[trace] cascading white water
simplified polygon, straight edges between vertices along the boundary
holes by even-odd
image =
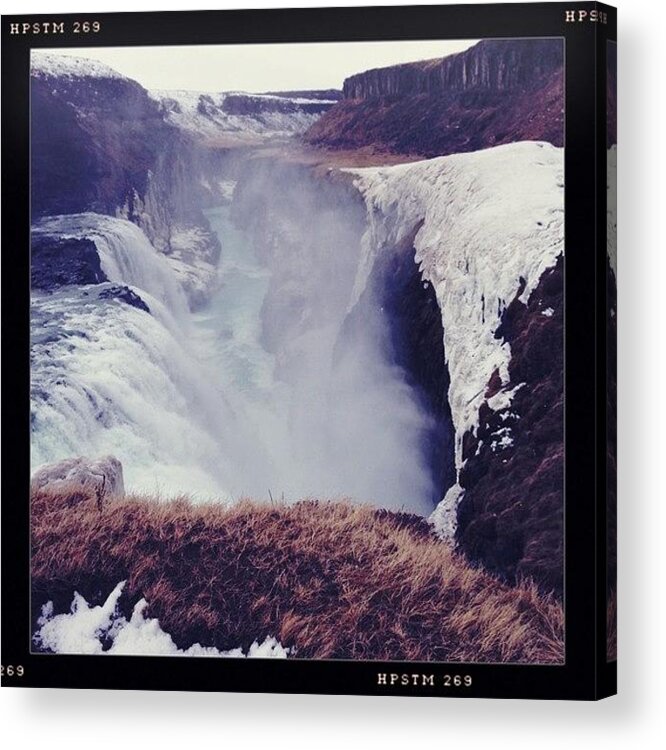
[[[249,472],[237,477],[236,492],[265,497],[270,489],[272,496],[289,498],[346,496],[396,509],[403,508],[425,513],[429,511],[430,476],[417,447],[425,419],[399,371],[386,363],[379,351],[381,333],[368,321],[366,331],[371,341],[334,367],[334,348],[345,312],[342,308],[338,323],[317,328],[298,339],[298,368],[291,368],[287,380],[276,377],[276,357],[266,351],[262,343],[262,316],[271,274],[257,258],[247,235],[233,226],[226,206],[207,213],[211,226],[218,233],[223,249],[220,270],[221,287],[205,310],[194,316],[194,344],[201,358],[214,367],[218,384],[255,439],[254,461]]]
[[[132,491],[233,500],[243,496],[257,498],[348,497],[390,508],[429,513],[430,479],[418,449],[424,419],[399,371],[385,362],[379,352],[380,331],[369,330],[366,344],[334,368],[332,356],[340,325],[328,325],[299,337],[299,373],[285,381],[276,377],[276,358],[261,345],[262,315],[271,273],[258,259],[249,238],[231,223],[228,206],[209,211],[209,220],[222,245],[218,290],[205,308],[194,314],[185,314],[185,301],[169,265],[157,254],[140,230],[126,221],[91,214],[51,219],[37,227],[40,232],[94,239],[104,272],[111,281],[129,285],[150,308],[151,314],[118,299],[99,297],[110,284],[62,288],[52,294],[34,294],[32,308],[32,466],[75,455],[113,454],[123,462],[126,487]]]
[[[40,223],[33,231],[60,236],[93,239],[98,250],[102,269],[111,281],[129,285],[149,307],[151,314],[120,300],[101,296],[112,284],[64,287],[52,294],[33,293],[31,309],[32,467],[74,455],[115,454],[124,464],[127,486],[138,491],[228,497],[232,492],[225,480],[232,476],[247,450],[241,427],[230,428],[237,421],[227,401],[187,345],[189,321],[185,297],[165,259],[156,252],[140,229],[126,221],[96,214],[55,217]]]
[[[141,229],[130,221],[93,213],[83,213],[50,217],[43,219],[32,228],[33,234],[57,235],[63,238],[84,238],[94,241],[99,256],[101,269],[110,281],[136,287],[161,302],[172,315],[183,317],[187,309],[187,301],[184,293],[165,257],[157,253]]]

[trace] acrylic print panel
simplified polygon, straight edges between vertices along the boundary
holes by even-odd
[[[33,50],[31,58],[32,649],[36,652],[546,664],[564,661],[563,610],[563,129],[563,39],[520,39]]]

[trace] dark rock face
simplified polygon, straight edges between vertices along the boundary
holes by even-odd
[[[425,93],[441,93],[457,90],[472,90],[480,88],[499,91],[510,90],[519,86],[528,86],[536,82],[562,64],[562,46],[560,40],[493,40],[483,41],[466,51],[439,59],[422,61],[367,71],[353,76],[345,80],[343,88],[344,99],[364,99],[396,95],[401,96]]]
[[[55,237],[38,233],[33,233],[31,244],[31,288],[49,292],[63,285],[73,285],[100,284],[108,279],[101,268],[97,248],[92,240],[86,239]]]
[[[247,94],[230,94],[225,97],[222,108],[227,114],[238,115],[254,115],[273,112],[284,113],[304,112],[309,113],[322,113],[334,106],[329,102],[321,100],[306,102],[298,102],[288,98],[252,96]]]
[[[45,216],[89,211],[110,215],[119,215],[139,225],[158,250],[168,249],[173,226],[182,223],[196,224],[207,231],[209,225],[201,212],[201,167],[210,160],[200,154],[189,137],[167,123],[162,110],[137,82],[121,78],[39,76],[31,77],[32,220]],[[217,242],[211,234],[211,244]]]
[[[516,297],[506,310],[496,334],[510,344],[512,353],[507,390],[524,383],[517,391],[510,406],[498,412],[482,406],[477,435],[468,432],[464,437],[463,458],[466,462],[461,472],[460,482],[465,492],[458,508],[457,543],[466,555],[511,582],[525,576],[532,578],[543,588],[561,594],[563,583],[563,261],[561,257],[556,266],[547,271],[525,305]],[[498,389],[499,378],[491,378],[489,393]]]
[[[145,195],[149,170],[154,167],[162,141],[169,137],[169,132],[156,107],[141,86],[127,79],[32,77],[32,203],[33,215],[73,213],[87,209],[109,214],[129,199],[135,189],[139,195]]]
[[[444,350],[441,313],[432,284],[423,281],[414,257],[413,238],[421,226],[417,226],[403,245],[380,254],[372,269],[369,286],[347,318],[342,332],[340,345],[353,334],[355,322],[376,314],[382,317],[388,332],[387,359],[402,369],[406,380],[424,412],[430,417],[428,429],[424,432],[421,449],[426,464],[430,469],[433,487],[433,509],[456,481],[455,458],[455,434],[448,397],[450,381]]]
[[[343,98],[343,91],[336,89],[327,89],[323,90],[301,90],[279,91],[270,91],[264,93],[271,95],[288,98],[297,98],[327,101],[329,102],[338,101]]]
[[[344,86],[344,98],[309,129],[305,138],[313,144],[333,148],[370,148],[377,151],[418,155],[429,157],[474,150],[521,140],[546,140],[560,147],[563,142],[563,44],[557,39],[535,40],[485,40],[466,51],[443,59],[418,62],[369,71],[346,79]]]
[[[117,299],[124,303],[141,310],[150,313],[149,307],[139,295],[126,285],[113,285],[102,290],[98,295],[99,299]]]

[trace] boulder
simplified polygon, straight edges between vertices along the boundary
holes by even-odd
[[[42,489],[46,487],[55,490],[76,485],[94,489],[99,500],[114,496],[122,496],[125,492],[124,488],[123,471],[121,462],[113,456],[105,456],[94,459],[83,457],[74,457],[41,467],[33,475],[31,483],[33,488]]]

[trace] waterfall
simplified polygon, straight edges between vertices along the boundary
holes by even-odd
[[[94,240],[108,284],[63,287],[51,294],[33,292],[31,307],[31,462],[34,467],[74,455],[115,454],[123,463],[129,489],[169,495],[183,491],[195,496],[231,497],[230,481],[247,452],[242,426],[222,393],[213,385],[214,374],[198,361],[189,346],[190,323],[184,295],[167,263],[152,247],[142,231],[127,221],[91,214],[48,218],[32,230],[62,237],[86,237]],[[112,282],[130,286],[148,306],[150,313],[105,293],[114,290]]]
[[[165,257],[157,252],[140,228],[127,220],[91,213],[47,217],[32,227],[33,234],[46,234],[66,238],[89,239],[95,243],[103,272],[110,281],[135,287],[149,294],[167,308],[172,315],[182,318],[187,310],[187,301],[184,293]]]
[[[222,245],[218,289],[201,310],[190,314],[176,272],[137,227],[124,220],[89,213],[43,219],[32,231],[60,238],[86,238],[94,242],[107,283],[61,287],[52,293],[32,292],[32,467],[75,455],[113,454],[123,463],[127,489],[165,496],[182,495],[231,501],[246,495],[258,499],[344,496],[390,508],[430,512],[431,480],[418,446],[427,417],[422,414],[399,369],[384,359],[382,349],[385,334],[378,319],[369,319],[340,362],[334,364],[334,350],[339,343],[351,288],[332,290],[330,277],[313,267],[300,270],[318,280],[312,292],[329,306],[326,316],[306,329],[290,334],[282,352],[265,349],[264,323],[277,300],[268,293],[272,271],[246,232],[233,225],[228,206],[207,212]],[[150,312],[111,293],[119,285],[131,287]],[[329,217],[329,228],[346,225],[344,214]],[[354,277],[352,266],[344,282],[350,285]]]

